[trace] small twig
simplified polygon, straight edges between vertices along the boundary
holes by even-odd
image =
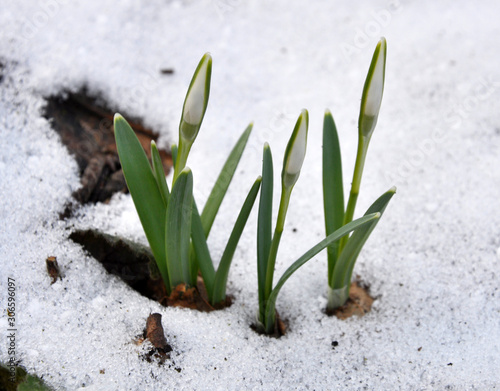
[[[57,280],[58,278],[61,279],[60,270],[55,256],[49,256],[46,260],[47,271],[52,280],[51,284],[54,284]]]
[[[146,336],[157,350],[163,353],[167,353],[172,351],[172,347],[167,343],[161,321],[161,314],[157,313],[149,314],[146,324]]]

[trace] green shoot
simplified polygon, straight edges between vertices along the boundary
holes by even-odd
[[[274,233],[271,237],[271,227],[273,184],[273,166],[271,150],[268,144],[264,144],[262,176],[262,185],[259,208],[257,234],[257,256],[259,307],[257,326],[260,331],[268,335],[276,333],[276,300],[280,290],[288,278],[298,269],[322,250],[354,230],[359,229],[379,219],[380,213],[371,213],[336,230],[323,240],[314,246],[288,268],[273,288],[274,271],[279,245],[283,230],[292,190],[300,174],[306,150],[308,126],[308,114],[305,109],[298,119],[286,149],[284,158],[281,183],[282,187],[279,209]]]
[[[261,181],[260,176],[252,186],[237,218],[216,272],[207,245],[207,239],[214,221],[243,153],[252,130],[252,123],[242,134],[229,156],[200,215],[193,195],[193,175],[190,169],[186,167],[189,153],[199,131],[208,104],[211,76],[212,60],[208,52],[201,59],[191,81],[184,104],[179,129],[179,145],[172,145],[172,154],[174,162],[174,174],[170,192],[156,144],[151,142],[152,167],[135,134],[123,117],[115,114],[115,134],[118,152],[125,177],[142,225],[169,295],[177,284],[196,286],[198,270],[201,271],[207,290],[211,304],[217,304],[225,300],[227,279],[232,259],[258,193]]]
[[[354,230],[358,229],[362,229],[368,225],[377,222],[380,217],[380,213],[372,213],[343,226],[314,246],[293,263],[284,273],[268,297],[265,307],[265,321],[263,324],[265,332],[271,334],[274,332],[276,320],[276,314],[275,305],[278,294],[284,284],[292,274],[321,251],[331,244],[337,241]]]
[[[166,206],[154,175],[146,155],[137,137],[132,129],[126,121],[120,114],[116,114],[114,118],[114,128],[117,148],[121,164],[128,188],[130,192],[148,241],[168,292],[171,290],[166,263],[165,240],[165,230]]]
[[[344,225],[352,220],[359,193],[362,175],[367,152],[370,140],[376,125],[383,95],[384,84],[385,80],[385,67],[386,63],[387,47],[385,38],[381,38],[374,52],[363,90],[358,125],[359,132],[358,137],[358,147],[353,176],[350,194],[344,218]],[[345,245],[346,238],[341,241],[340,252]]]
[[[272,224],[273,166],[271,150],[267,142],[264,146],[262,177],[262,188],[259,207],[257,240],[259,309],[258,319],[265,333],[269,334],[274,331],[274,324],[270,325],[266,324],[265,310],[272,287],[276,259],[292,189],[298,178],[306,150],[308,125],[308,112],[304,109],[297,121],[293,132],[286,149],[282,174],[282,190],[276,226],[273,235],[271,235]]]
[[[358,126],[358,147],[350,193],[346,209],[344,207],[341,155],[336,127],[331,113],[327,110],[324,117],[323,134],[323,188],[326,234],[329,235],[336,230],[352,222],[359,193],[362,175],[370,140],[376,125],[380,109],[384,89],[387,48],[385,39],[381,38],[375,50],[363,89]],[[327,253],[328,259],[328,282],[329,288],[327,310],[330,311],[344,304],[348,299],[351,279],[354,266],[358,256],[363,246],[379,220],[375,220],[371,223],[366,225],[355,232],[351,236],[345,235],[339,242],[329,246]],[[394,187],[381,196],[368,210],[364,216],[375,213],[382,215],[388,203],[396,191]]]

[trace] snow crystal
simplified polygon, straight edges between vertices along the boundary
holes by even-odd
[[[17,329],[17,360],[56,389],[80,390],[401,389],[494,389],[500,386],[499,226],[500,72],[498,66],[498,1],[476,3],[391,1],[331,2],[309,1],[306,6],[284,1],[97,1],[27,0],[3,4],[0,14],[0,212],[1,302],[5,302],[7,277],[16,279]],[[60,221],[59,215],[79,185],[76,163],[41,114],[45,96],[86,89],[106,100],[110,106],[141,118],[161,133],[159,146],[175,140],[185,92],[196,64],[207,50],[214,56],[211,97],[205,120],[188,162],[194,172],[195,196],[202,205],[229,150],[250,121],[256,121],[244,158],[213,228],[209,245],[215,259],[219,258],[243,198],[261,169],[262,144],[267,140],[272,147],[277,178],[288,137],[302,108],[310,110],[308,152],[292,198],[276,267],[278,277],[292,261],[323,237],[321,181],[321,124],[325,107],[334,114],[342,146],[345,189],[350,184],[357,142],[356,124],[363,82],[375,44],[381,35],[387,37],[388,51],[385,92],[380,115],[370,146],[357,211],[359,215],[378,196],[395,184],[399,190],[356,264],[355,273],[369,285],[376,301],[367,316],[343,321],[323,314],[326,290],[326,257],[323,252],[305,266],[284,286],[276,306],[289,325],[289,333],[277,340],[256,334],[250,327],[257,309],[255,230],[257,213],[253,212],[235,255],[227,289],[236,298],[231,308],[207,314],[184,309],[166,308],[138,294],[67,238],[74,228],[94,228],[146,243],[130,195],[115,195],[109,203],[82,207],[71,220]],[[150,345],[136,343],[151,312],[161,313],[167,341],[174,347],[170,358],[163,365],[143,359]],[[56,256],[64,278],[52,284],[44,266],[47,256]],[[4,348],[7,340],[6,312],[2,310],[0,336]],[[8,362],[8,352],[0,349],[0,362]],[[174,74],[161,75],[163,68],[174,68]]]

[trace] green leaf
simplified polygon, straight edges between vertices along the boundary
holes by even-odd
[[[168,204],[168,200],[170,195],[167,183],[162,161],[158,150],[155,142],[151,140],[151,151],[153,171],[158,187],[166,208]]]
[[[265,142],[263,154],[262,180],[258,216],[257,239],[257,256],[259,307],[259,319],[264,319],[264,315],[266,299],[265,294],[265,288],[267,267],[272,237],[272,220],[273,182],[273,164],[271,151],[269,145]]]
[[[165,241],[165,222],[166,208],[156,180],[146,155],[137,137],[132,129],[124,118],[120,114],[116,114],[114,118],[114,129],[118,153],[125,178],[142,225],[147,238],[168,292],[170,292],[170,288],[167,268],[166,264]]]
[[[381,213],[372,213],[349,223],[334,232],[314,246],[293,263],[284,273],[272,291],[266,303],[265,314],[265,327],[267,333],[272,333],[275,322],[275,305],[278,294],[284,284],[291,276],[296,271],[303,265],[321,251],[332,243],[338,240],[352,231],[357,229],[361,229],[368,224],[379,219]]]
[[[339,289],[349,285],[351,278],[354,265],[361,250],[371,233],[379,221],[375,220],[368,224],[362,227],[352,234],[339,257],[332,276],[331,277],[332,285],[329,286],[333,289]],[[396,189],[397,188],[393,187],[377,199],[369,208],[366,212],[365,216],[378,212],[381,216],[383,214],[389,202],[395,193]]]
[[[253,124],[249,124],[233,148],[225,163],[211,192],[207,200],[201,215],[205,236],[208,238],[211,228],[228,188],[233,177],[246,145],[249,137],[252,130]]]
[[[215,271],[208,247],[206,237],[203,228],[201,219],[195,201],[193,201],[192,225],[191,230],[192,243],[194,250],[190,255],[192,265],[198,265],[204,281],[208,297],[211,298],[213,293],[215,277]],[[197,276],[192,273],[191,278],[195,278]]]
[[[343,225],[344,215],[344,197],[341,154],[337,131],[334,120],[330,112],[327,110],[324,117],[323,132],[323,191],[326,235],[328,236]],[[327,250],[328,258],[328,277],[332,274],[338,256],[339,246],[339,242],[335,241]]]
[[[170,285],[173,287],[181,283],[190,283],[189,262],[189,251],[191,230],[193,195],[193,180],[190,168],[185,168],[179,175],[173,187],[166,213],[166,226],[165,230],[166,238],[165,244],[166,248],[167,267],[170,280]]]
[[[256,199],[261,183],[261,177],[258,177],[248,194],[237,218],[218,267],[215,277],[214,290],[212,298],[212,304],[216,304],[224,300],[226,296],[226,290],[228,274],[234,253]]]

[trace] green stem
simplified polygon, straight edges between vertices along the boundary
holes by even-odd
[[[368,147],[370,139],[360,135],[358,143],[358,147],[355,165],[351,187],[350,193],[346,210],[344,217],[344,225],[352,221],[359,193],[362,175]],[[340,241],[338,254],[340,255],[350,236],[344,236]]]
[[[272,290],[274,272],[278,249],[281,237],[283,232],[285,220],[290,198],[292,188],[283,188],[282,190],[280,203],[279,208],[277,221],[273,237],[269,254],[266,273],[265,294],[265,301],[268,298]]]
[[[174,174],[172,183],[172,187],[176,180],[179,175],[185,167],[187,162],[188,155],[192,145],[192,142],[189,142],[180,137],[179,142],[177,153],[177,158],[174,167]]]
[[[335,289],[328,287],[328,292],[327,311],[332,311],[341,306],[345,304],[349,297],[350,286],[348,285],[341,288]]]

